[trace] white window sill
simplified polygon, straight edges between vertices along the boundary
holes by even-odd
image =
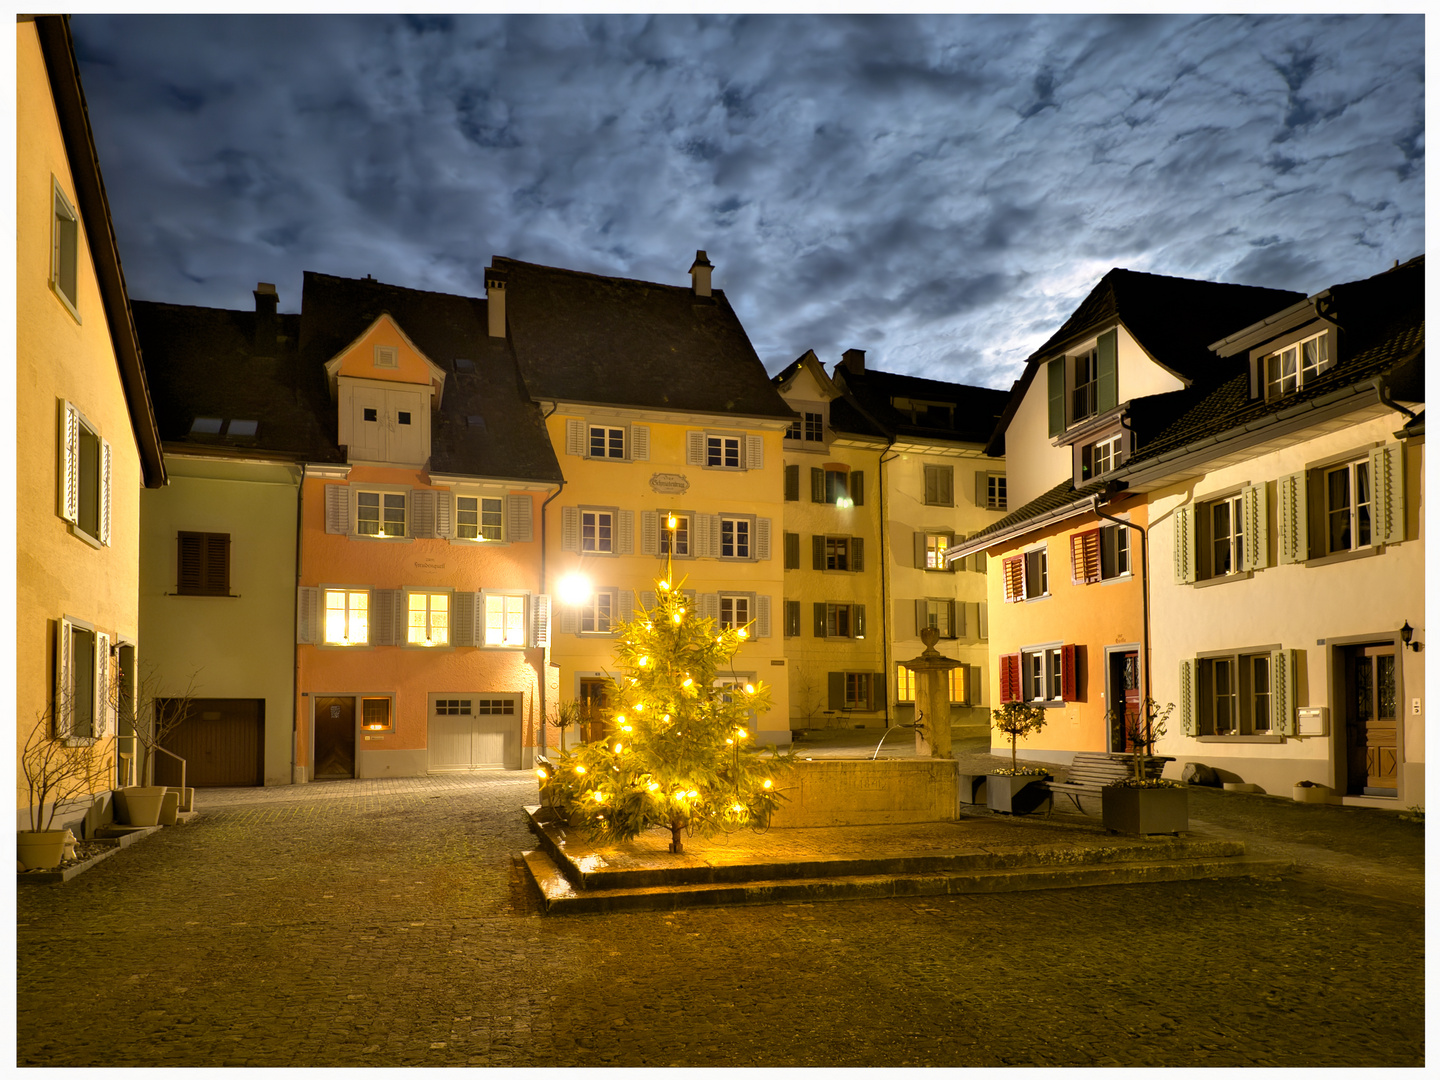
[[[1324,566],[1377,556],[1382,552],[1384,546],[1378,547],[1373,546],[1356,550],[1331,553],[1306,560],[1304,564],[1308,567]]]
[[[90,534],[79,526],[74,524],[69,524],[71,534],[89,546],[98,550],[103,548],[104,546],[98,538]]]
[[[1193,736],[1196,742],[1224,744],[1243,743],[1278,744],[1285,742],[1285,735],[1209,735]]]
[[[1254,571],[1241,571],[1219,576],[1215,576],[1200,580],[1196,580],[1192,585],[1196,588],[1206,588],[1236,581],[1249,580],[1254,576]]]
[[[353,533],[349,535],[349,539],[364,542],[407,543],[412,543],[414,538],[406,536],[382,536],[370,534]]]

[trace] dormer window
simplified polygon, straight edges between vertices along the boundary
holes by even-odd
[[[1049,436],[1062,436],[1066,430],[1108,413],[1118,405],[1118,330],[1111,330],[1099,335],[1093,344],[1086,344],[1076,352],[1052,359],[1046,366],[1046,384]]]
[[[899,412],[905,415],[910,423],[919,426],[938,428],[952,428],[954,424],[954,413],[955,407],[953,403],[933,401],[902,397],[892,397],[891,404]]]
[[[1266,400],[1272,400],[1299,391],[1311,381],[1334,366],[1336,361],[1330,346],[1330,334],[1327,330],[1296,342],[1262,358]]]
[[[1073,381],[1071,422],[1075,423],[1096,415],[1099,361],[1098,349],[1091,349],[1072,358],[1073,370]]]
[[[1122,435],[1116,434],[1081,447],[1081,459],[1082,479],[1087,481],[1096,479],[1114,470],[1119,465],[1122,445]]]

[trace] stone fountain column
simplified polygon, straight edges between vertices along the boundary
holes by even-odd
[[[916,720],[920,727],[916,735],[916,754],[922,757],[952,758],[949,685],[949,673],[962,662],[943,656],[934,648],[940,634],[934,627],[926,627],[919,633],[925,649],[920,656],[900,663],[916,674],[915,702]]]

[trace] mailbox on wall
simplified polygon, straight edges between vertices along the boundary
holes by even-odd
[[[1328,734],[1328,707],[1305,707],[1297,709],[1297,735],[1302,736],[1322,736]]]

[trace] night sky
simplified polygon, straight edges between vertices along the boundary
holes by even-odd
[[[256,281],[276,282],[283,310],[297,311],[305,269],[479,297],[491,255],[682,286],[700,247],[772,373],[811,347],[828,365],[847,347],[863,348],[872,367],[1007,388],[1025,360],[1110,267],[1313,291],[1378,272],[1424,251],[1424,24],[1422,16],[440,17],[90,17],[71,22],[131,297],[249,310]]]

